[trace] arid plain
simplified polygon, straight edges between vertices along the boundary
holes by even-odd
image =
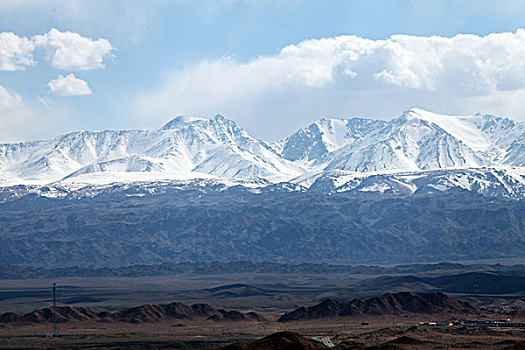
[[[518,346],[525,338],[525,327],[468,327],[460,323],[477,320],[525,321],[525,275],[521,265],[478,264],[468,265],[434,264],[421,266],[411,265],[383,269],[381,273],[372,273],[367,269],[351,273],[245,273],[181,274],[158,276],[122,277],[118,276],[29,279],[3,279],[0,288],[0,314],[8,312],[21,315],[52,306],[52,283],[57,282],[57,308],[86,308],[95,312],[115,313],[145,304],[166,305],[175,302],[187,304],[208,304],[216,310],[234,310],[244,314],[251,312],[260,315],[260,319],[197,318],[178,315],[151,318],[152,312],[137,318],[67,320],[60,318],[58,324],[59,337],[51,337],[53,324],[48,315],[37,322],[1,322],[0,327],[0,348],[152,348],[197,349],[214,348],[237,342],[250,342],[277,332],[291,331],[306,337],[326,337],[339,349],[356,349],[377,346],[394,349],[399,348],[472,348],[501,349],[511,346]],[[399,293],[408,291],[422,293],[445,292],[450,298],[472,306],[459,311],[446,305],[431,310],[412,308],[413,301],[394,300],[391,307],[371,312],[369,308],[351,315],[335,316],[331,314],[332,304],[312,319],[307,317],[289,322],[278,322],[280,316],[304,306],[311,307],[327,300],[348,302],[356,298],[369,300],[388,292]],[[447,325],[432,325],[433,322],[445,322]]]

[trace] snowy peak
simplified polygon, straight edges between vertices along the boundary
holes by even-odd
[[[513,140],[522,135],[525,130],[522,124],[516,122],[510,119],[487,114],[478,113],[471,116],[462,116],[442,115],[423,110],[416,108],[412,108],[405,112],[401,118],[410,119],[417,118],[436,125],[457,139],[468,145],[471,148],[477,151],[487,151],[496,144],[509,144],[509,140]]]
[[[299,130],[283,141],[282,156],[286,159],[294,161],[299,160],[316,160],[331,152],[335,151],[348,144],[352,143],[373,131],[385,125],[384,121],[366,119],[362,118],[342,119],[327,119],[323,118]]]
[[[12,184],[46,184],[59,181],[112,182],[125,178],[127,182],[166,179],[205,179],[254,181],[258,183],[285,182],[309,186],[322,174],[359,173],[363,176],[374,176],[396,172],[414,172],[439,170],[456,171],[486,167],[525,167],[525,126],[509,119],[485,114],[466,116],[440,115],[413,107],[390,121],[375,120],[362,118],[340,119],[321,119],[299,130],[280,142],[278,147],[252,136],[233,121],[218,115],[209,119],[205,118],[177,116],[157,130],[91,131],[72,132],[52,139],[25,143],[0,145],[0,187]]]
[[[405,112],[403,116],[407,119],[419,119],[427,122],[427,123],[436,125],[450,135],[464,143],[472,149],[478,151],[486,151],[490,146],[490,142],[487,137],[480,128],[484,121],[482,115],[466,116],[459,116],[441,115],[415,108],[413,108]]]
[[[157,131],[141,131],[137,130],[93,132],[89,131],[73,132],[45,141],[40,141],[36,143],[0,145],[0,168],[4,179],[9,179],[13,183],[48,183],[66,179],[70,181],[77,177],[88,179],[91,173],[99,182],[103,177],[99,174],[107,174],[113,181],[116,174],[132,173],[141,174],[150,173],[152,177],[181,178],[188,178],[216,176],[223,178],[258,177],[273,181],[282,181],[301,175],[293,164],[283,159],[264,142],[254,138],[232,121],[218,115],[210,119],[187,117],[176,117]]]
[[[217,144],[226,143],[233,144],[239,141],[258,141],[237,125],[234,121],[227,119],[218,113],[215,117],[209,119],[203,118],[178,116],[167,123],[158,131],[169,132],[175,132],[179,134],[184,138],[192,143],[198,142],[197,140],[204,142],[211,142]]]
[[[479,113],[472,116],[458,116],[440,115],[418,109],[412,109],[406,113],[414,117],[420,118],[440,127],[443,130],[476,152],[481,157],[492,163],[514,166],[525,166],[525,158],[523,154],[525,139],[525,125],[507,118],[486,114]]]
[[[168,122],[161,127],[160,130],[177,130],[186,126],[193,124],[202,124],[207,123],[208,119],[196,117],[195,117],[178,116]]]
[[[381,128],[327,156],[328,164],[326,169],[335,169],[360,172],[370,172],[404,170],[410,171],[464,167],[475,167],[495,165],[494,158],[488,155],[487,151],[493,149],[495,144],[490,138],[494,135],[489,135],[481,130],[482,125],[486,125],[488,117],[477,116],[456,116],[440,115],[418,109],[410,109]]]

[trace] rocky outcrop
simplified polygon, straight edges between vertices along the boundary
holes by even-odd
[[[56,320],[60,323],[72,321],[88,321],[142,323],[148,323],[182,319],[189,320],[232,321],[265,321],[264,317],[254,312],[249,312],[245,313],[233,310],[216,309],[207,304],[194,304],[190,306],[181,303],[176,302],[168,304],[148,304],[135,307],[112,313],[107,311],[97,312],[91,309],[80,307],[57,307],[56,312]],[[49,308],[35,310],[25,315],[20,315],[9,312],[0,315],[0,322],[5,323],[22,322],[41,323],[53,321],[53,310]]]
[[[442,313],[455,314],[470,314],[475,313],[475,308],[470,304],[453,298],[444,293],[439,292],[433,293],[419,293],[404,292],[400,293],[388,293],[367,300],[355,299],[349,302],[344,302],[333,299],[328,299],[317,305],[310,307],[301,307],[280,317],[278,321],[282,322],[311,319],[317,319],[331,317],[340,317],[362,315],[378,316],[389,315],[412,314],[438,314]]]

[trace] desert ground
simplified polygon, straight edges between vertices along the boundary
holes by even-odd
[[[396,349],[491,349],[518,348],[525,339],[525,329],[521,327],[463,327],[452,322],[472,320],[508,320],[525,322],[525,279],[521,270],[503,273],[480,271],[425,271],[421,273],[380,275],[352,274],[228,274],[202,275],[182,274],[170,276],[130,277],[98,277],[0,280],[0,313],[11,312],[22,314],[52,305],[52,282],[57,284],[57,306],[85,307],[100,311],[116,311],[140,305],[179,302],[187,304],[206,303],[216,308],[245,312],[252,311],[262,315],[266,320],[258,322],[252,321],[168,320],[140,323],[116,322],[74,321],[58,323],[58,337],[49,337],[53,326],[51,322],[34,323],[30,322],[0,323],[0,348],[13,349],[36,348],[82,349],[101,348],[124,349],[211,349],[238,342],[250,342],[277,332],[290,331],[306,337],[327,337],[339,349],[363,349],[370,347]],[[282,322],[276,322],[281,315],[302,306],[311,306],[329,298],[349,301],[355,298],[369,298],[387,292],[433,292],[439,290],[455,298],[466,301],[475,306],[479,313],[456,315],[445,314],[419,315],[408,314],[373,316],[368,315]],[[446,326],[421,325],[420,322],[447,322]]]
[[[53,338],[45,338],[51,331],[52,324],[20,325],[13,327],[5,327],[0,330],[0,347],[8,349],[23,349],[28,348],[43,349],[50,348],[73,349],[110,348],[121,349],[160,349],[164,348],[183,349],[207,349],[219,347],[235,342],[248,342],[281,331],[292,331],[307,337],[328,337],[339,348],[362,348],[387,344],[394,344],[399,348],[424,349],[468,348],[475,349],[502,349],[525,341],[525,330],[520,328],[468,328],[456,326],[436,327],[418,325],[415,319],[410,317],[371,317],[358,319],[347,319],[343,318],[285,323],[271,322],[230,322],[224,323],[202,322],[176,322],[141,324],[129,324],[121,323],[103,324],[92,322],[71,322],[59,324],[60,336]]]

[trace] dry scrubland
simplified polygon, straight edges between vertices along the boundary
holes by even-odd
[[[200,318],[171,318],[156,320],[95,320],[62,322],[58,324],[60,336],[56,338],[42,338],[52,330],[52,322],[5,322],[0,324],[0,348],[72,348],[152,349],[156,348],[195,349],[215,348],[238,342],[245,344],[231,349],[260,349],[287,344],[283,349],[306,349],[312,344],[321,349],[322,343],[311,343],[307,340],[313,336],[328,336],[339,349],[361,349],[373,346],[381,346],[385,349],[435,349],[458,348],[490,349],[519,348],[519,343],[525,339],[525,331],[521,328],[477,328],[454,326],[433,327],[418,325],[419,322],[470,320],[476,319],[476,309],[480,310],[482,320],[511,319],[515,321],[525,321],[524,283],[521,270],[498,273],[484,265],[482,271],[471,268],[432,269],[418,273],[401,273],[399,268],[388,274],[224,274],[206,275],[184,274],[172,276],[144,277],[102,277],[57,279],[59,307],[86,307],[99,312],[104,310],[114,312],[138,305],[180,302],[190,305],[194,303],[207,303],[215,309],[237,310],[244,314],[253,310],[262,318],[237,321]],[[333,317],[330,310],[335,307],[344,314],[346,307],[364,304],[357,302],[341,305],[336,302],[328,302],[321,319],[300,318],[289,322],[276,322],[282,315],[303,306],[313,307],[329,297],[346,302],[358,297],[366,301],[387,291],[399,292],[410,290],[433,292],[440,289],[446,291],[448,295],[464,302],[458,304],[447,302],[449,306],[442,309],[422,308],[414,310],[420,314],[412,314],[413,309],[389,309],[385,314],[375,315],[363,309],[351,316]],[[35,280],[3,280],[0,289],[0,314],[9,311],[23,314],[35,309],[51,306],[51,279]],[[281,331],[289,331],[302,335],[279,334],[250,345],[246,343]],[[473,281],[477,281],[477,290],[473,290]]]

